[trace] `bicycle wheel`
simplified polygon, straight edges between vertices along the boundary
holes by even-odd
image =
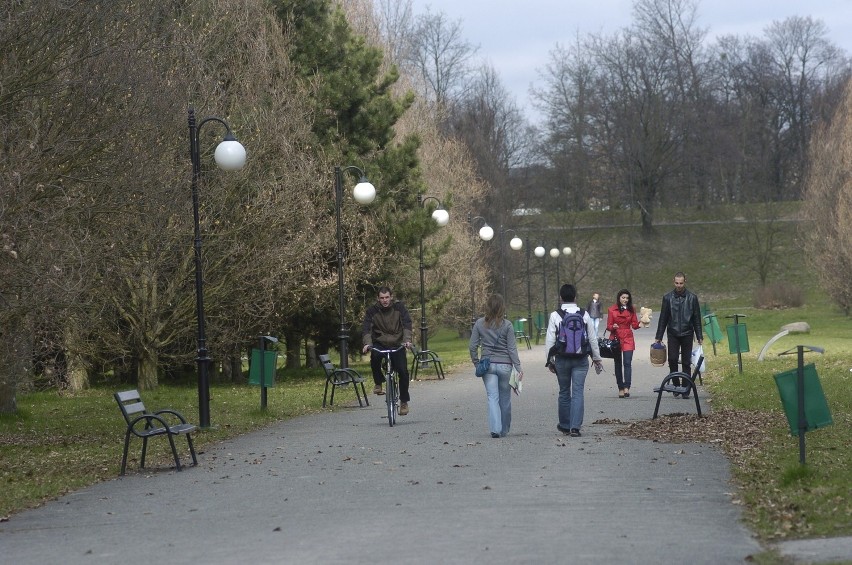
[[[386,372],[386,397],[388,420],[389,426],[394,426],[396,419],[396,385],[393,371],[391,370]]]

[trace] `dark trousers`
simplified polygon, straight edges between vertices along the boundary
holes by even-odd
[[[622,351],[616,354],[614,358],[614,367],[616,380],[618,389],[631,388],[632,380],[632,359],[634,351]]]
[[[409,374],[407,366],[407,361],[406,348],[390,355],[392,366],[397,374],[397,381],[399,385],[400,397],[400,402],[410,402],[409,391]],[[384,376],[381,369],[382,359],[386,356],[373,352],[371,354],[371,367],[375,384],[380,385],[384,383]]]
[[[691,370],[691,356],[694,334],[686,336],[674,336],[668,333],[668,338],[667,349],[670,372],[674,372],[681,371],[689,375]],[[682,378],[673,378],[671,382],[675,386],[682,386]]]

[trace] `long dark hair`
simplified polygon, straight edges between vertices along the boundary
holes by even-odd
[[[620,296],[625,294],[628,295],[628,301],[626,307],[626,309],[634,313],[635,311],[632,301],[632,295],[628,289],[621,289],[616,296],[616,305],[621,307]]]
[[[505,303],[502,295],[496,293],[489,296],[486,303],[485,325],[489,327],[500,327],[505,316]]]

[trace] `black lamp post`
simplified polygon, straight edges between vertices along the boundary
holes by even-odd
[[[469,212],[468,217],[469,224],[473,230],[475,220],[482,220],[483,226],[479,229],[478,234],[481,240],[486,241],[490,241],[494,235],[494,231],[483,217],[479,216],[472,217]],[[473,278],[473,262],[471,262],[471,327],[475,324],[476,320],[475,299],[475,290]]]
[[[423,247],[423,238],[421,235],[419,243],[419,264],[420,286],[421,330],[421,350],[428,351],[428,332],[425,297],[425,269]],[[449,214],[443,207],[439,199],[429,196],[424,198],[422,194],[418,194],[418,202],[422,208],[425,206],[425,202],[429,200],[435,200],[437,203],[437,207],[431,215],[434,221],[441,227],[446,226],[449,220]]]
[[[214,160],[221,169],[228,171],[241,169],[245,165],[246,155],[245,149],[234,137],[228,124],[218,117],[205,117],[197,125],[194,110],[191,106],[188,110],[188,120],[190,143],[190,154],[192,165],[191,190],[193,208],[195,280],[197,322],[197,358],[199,409],[199,427],[210,428],[209,391],[209,359],[206,341],[203,295],[202,252],[199,206],[199,195],[198,186],[201,174],[201,165],[199,145],[200,131],[203,125],[211,121],[219,122],[227,129],[223,140],[217,147],[214,154]]]
[[[367,179],[364,173],[360,168],[351,165],[343,167],[334,167],[335,180],[336,212],[337,267],[338,277],[338,292],[340,325],[339,332],[340,368],[348,368],[348,353],[347,349],[348,339],[348,333],[345,314],[344,267],[344,254],[341,223],[341,213],[343,196],[342,179],[342,173],[351,170],[357,171],[360,176],[360,180],[353,190],[353,197],[359,204],[366,205],[372,203],[376,195],[376,189]]]
[[[528,309],[528,314],[527,318],[528,330],[527,336],[533,336],[533,330],[532,308],[531,287],[530,262],[531,252],[529,238],[527,238],[526,245],[526,271],[527,287]]]
[[[515,235],[515,231],[511,229],[507,229],[502,226],[500,228],[500,247],[501,269],[501,287],[503,297],[508,307],[509,301],[507,294],[506,277],[506,262],[504,244],[505,235],[508,231]],[[521,238],[516,235],[509,241],[509,244],[512,249],[516,251],[521,249],[523,245]]]
[[[542,258],[542,271],[543,293],[543,308],[542,312],[546,319],[547,314],[548,310],[547,305],[546,277],[546,261],[545,259],[546,251],[544,247],[540,245],[534,251],[534,253],[537,257]]]

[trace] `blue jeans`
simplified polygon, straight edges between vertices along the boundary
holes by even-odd
[[[632,378],[632,363],[633,351],[621,351],[614,359],[614,368],[617,385],[619,390],[626,388],[631,388]]]
[[[490,431],[504,437],[509,433],[511,422],[511,389],[509,382],[512,368],[512,364],[492,363],[488,371],[482,378],[486,391],[488,403],[488,418]]]
[[[558,403],[558,413],[560,427],[568,429],[581,429],[584,413],[584,386],[589,367],[589,356],[577,358],[562,357],[557,355],[555,359],[556,375],[559,386]]]
[[[601,318],[591,318],[593,323],[595,332],[595,336],[598,336],[599,332],[599,326]]]

